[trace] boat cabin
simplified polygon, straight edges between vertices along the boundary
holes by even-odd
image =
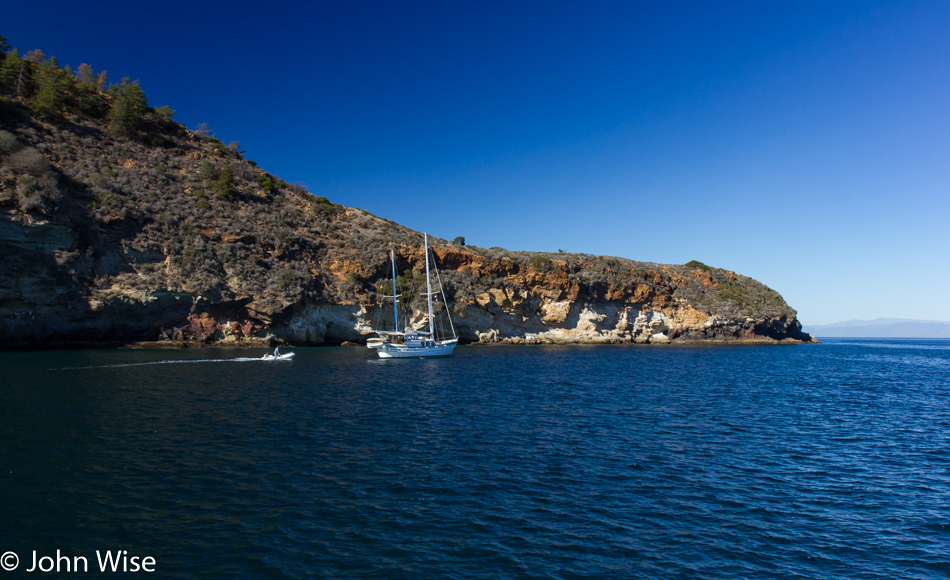
[[[420,347],[435,346],[435,341],[431,340],[424,335],[429,334],[413,330],[406,330],[404,338],[404,345],[412,347]]]

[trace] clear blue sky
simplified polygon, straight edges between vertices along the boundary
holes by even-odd
[[[321,2],[76,2],[14,3],[4,7],[0,33],[23,52],[36,47],[74,67],[84,61],[116,81],[126,76],[139,80],[153,106],[170,105],[179,121],[192,128],[204,121],[223,142],[239,141],[247,156],[286,180],[304,182],[311,192],[445,238],[463,235],[470,244],[524,250],[584,252],[665,263],[683,263],[695,259],[757,278],[780,292],[808,325],[855,318],[898,317],[950,320],[950,3],[946,1],[830,2],[365,2],[340,0]]]

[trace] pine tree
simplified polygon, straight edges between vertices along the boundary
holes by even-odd
[[[235,184],[234,173],[230,166],[225,166],[220,172],[217,177],[209,182],[211,188],[220,199],[233,199],[235,192]]]
[[[135,135],[144,122],[145,114],[147,110],[147,101],[144,92],[135,80],[131,84],[126,76],[121,83],[112,87],[110,91],[113,95],[112,107],[108,114],[109,123],[108,132],[114,135],[127,136]]]
[[[106,114],[108,109],[99,91],[100,75],[96,75],[91,66],[86,63],[81,63],[76,71],[75,96],[75,106],[85,114],[96,118],[100,118]],[[105,71],[102,74],[102,84],[105,84]]]
[[[86,63],[79,64],[76,74],[77,80],[84,85],[87,85],[95,88],[97,83],[97,78],[91,66]]]
[[[175,110],[171,109],[168,105],[164,105],[154,110],[158,115],[165,119],[170,120],[174,117]]]
[[[9,89],[19,98],[27,98],[31,93],[31,67],[29,63],[19,56],[17,49],[13,49],[10,53],[6,55],[3,62],[0,66],[0,86]]]
[[[0,67],[0,87],[13,89],[16,77],[19,73],[20,63],[22,60],[19,56],[17,49],[13,49],[13,51],[6,55]]]
[[[35,64],[38,64],[46,60],[45,55],[42,50],[38,49],[33,49],[26,54],[23,58],[28,62],[31,62]]]
[[[44,61],[37,66],[36,83],[36,92],[32,100],[31,105],[37,117],[48,122],[58,122],[62,120],[65,108],[66,94],[72,81],[71,76],[60,69],[54,56],[48,60]]]

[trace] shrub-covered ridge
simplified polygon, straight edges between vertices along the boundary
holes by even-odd
[[[74,73],[37,53],[26,59],[9,50],[0,63],[0,261],[7,275],[0,282],[0,342],[10,344],[93,341],[121,342],[147,340],[195,342],[280,340],[310,344],[364,339],[387,290],[389,248],[395,248],[403,287],[417,283],[423,270],[420,234],[360,209],[341,206],[268,173],[245,158],[235,142],[227,146],[203,131],[191,131],[173,121],[170,108],[151,109],[138,85],[127,80],[110,87],[85,64]],[[746,277],[696,262],[676,266],[578,254],[516,252],[467,246],[462,239],[433,241],[462,340],[489,342],[652,342],[706,340],[807,341],[794,312],[776,292]]]

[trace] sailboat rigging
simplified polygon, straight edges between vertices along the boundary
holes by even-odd
[[[395,253],[391,249],[392,273],[393,280],[392,295],[394,314],[393,330],[374,330],[378,336],[367,340],[367,347],[377,349],[379,358],[397,358],[442,357],[451,355],[458,341],[438,271],[433,259],[432,266],[438,281],[438,292],[433,292],[430,268],[428,237],[424,232],[424,243],[426,274],[426,296],[428,319],[428,330],[411,329],[407,326],[400,332],[398,321],[398,297],[396,286]],[[440,338],[436,337],[433,303],[433,296],[441,294],[451,330],[451,338]]]

